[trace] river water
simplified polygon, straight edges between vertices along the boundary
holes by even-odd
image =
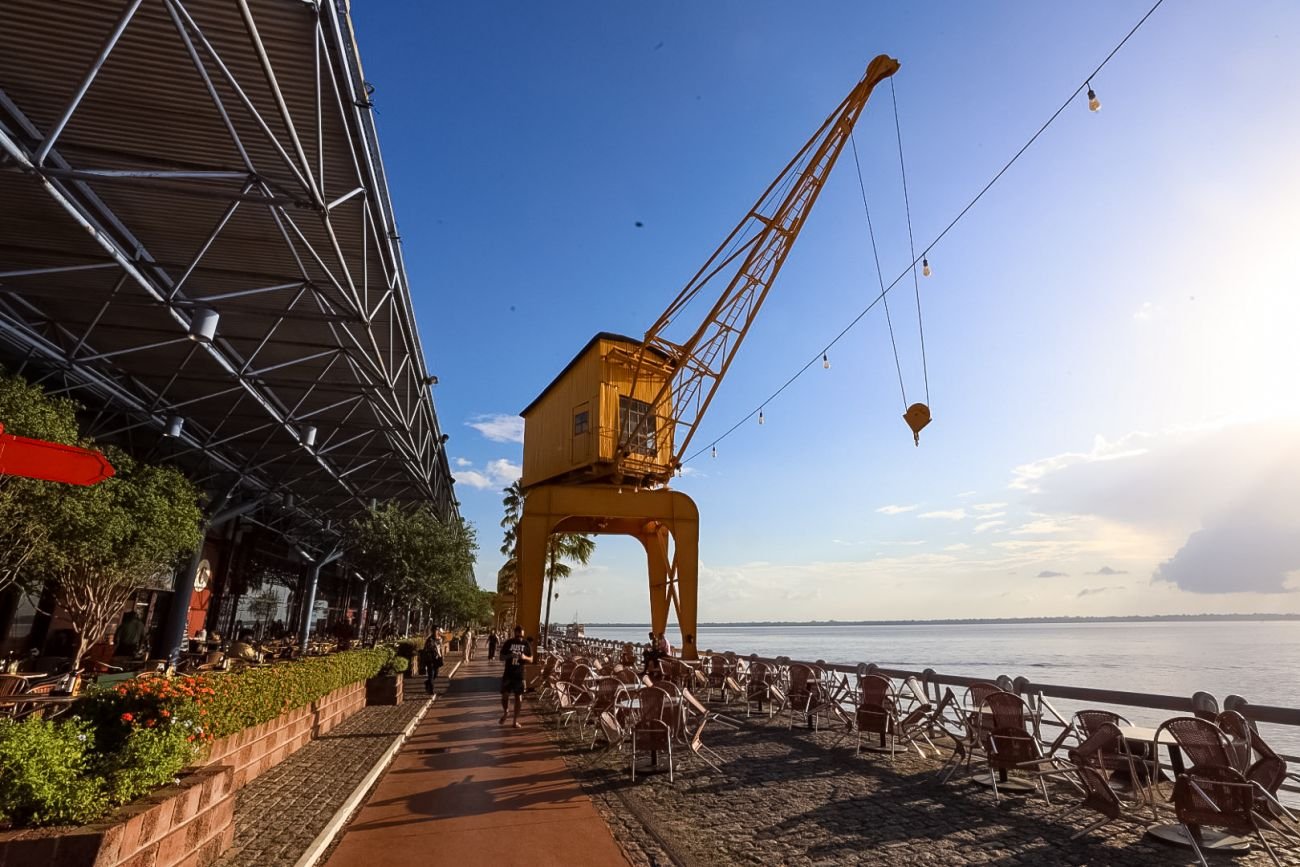
[[[882,667],[919,671],[932,667],[938,673],[995,679],[998,675],[1023,676],[1036,683],[1188,696],[1201,689],[1222,699],[1234,693],[1256,704],[1300,707],[1300,621],[1211,621],[1203,622],[1120,622],[981,624],[939,624],[775,626],[712,626],[699,629],[698,648],[772,657],[782,655],[799,660],[845,663],[872,662]],[[587,627],[589,637],[644,642],[649,627]],[[1269,726],[1265,736],[1278,748],[1294,755],[1300,754],[1300,729]],[[1154,724],[1173,714],[1136,708],[1116,708],[1135,723]],[[1073,703],[1053,702],[1064,714],[1078,708]],[[673,630],[667,635],[675,647],[680,646],[680,634]]]

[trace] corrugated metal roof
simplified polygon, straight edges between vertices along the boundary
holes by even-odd
[[[431,501],[445,515],[456,514],[450,474],[432,401],[370,110],[345,3],[296,0],[6,0],[0,12],[0,340],[34,369],[97,411],[96,432],[189,464],[215,487],[244,474],[253,488],[294,492],[320,521],[345,518],[372,498]],[[202,308],[221,315],[216,339],[209,347],[186,339],[190,320]],[[184,417],[186,434],[178,443],[158,439],[167,416]],[[308,425],[318,430],[314,449],[300,444]]]

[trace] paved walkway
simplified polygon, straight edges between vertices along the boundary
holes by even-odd
[[[462,668],[450,687],[431,708],[348,827],[328,862],[328,867],[361,867],[438,864],[547,865],[623,865],[628,863],[611,832],[569,771],[526,701],[520,729],[500,725],[499,665],[482,656]]]
[[[418,680],[407,679],[406,701],[400,706],[362,708],[322,737],[315,739],[280,764],[256,778],[237,794],[234,843],[213,867],[266,867],[270,865],[293,865],[318,836],[370,770],[430,699]]]

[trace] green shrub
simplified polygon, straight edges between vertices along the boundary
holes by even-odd
[[[155,789],[172,783],[181,769],[191,764],[196,757],[196,745],[188,737],[186,730],[177,725],[170,725],[159,728],[134,727],[129,733],[118,751],[98,756],[92,765],[92,769],[104,782],[109,802],[114,805],[124,804]]]
[[[90,751],[93,744],[93,732],[89,722],[75,719],[60,723],[33,718],[18,723],[0,717],[0,815],[16,825],[83,824],[99,816],[108,806],[103,779],[90,773]]]
[[[410,667],[411,663],[409,659],[400,655],[394,655],[381,669],[379,673],[382,675],[397,675],[405,673]]]
[[[0,818],[19,826],[83,824],[99,817],[110,807],[128,802],[170,782],[213,740],[272,719],[286,711],[304,706],[339,688],[368,679],[387,667],[404,672],[407,660],[394,657],[393,648],[383,647],[371,650],[358,650],[221,674],[138,678],[89,692],[66,721],[49,722],[35,718],[19,723],[0,717]]]
[[[417,641],[409,639],[404,639],[397,643],[395,651],[396,655],[406,658],[408,660],[412,659],[417,655],[418,651]]]

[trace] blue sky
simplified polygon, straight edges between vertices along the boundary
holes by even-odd
[[[1093,82],[1103,110],[1074,104],[930,255],[936,274],[921,284],[933,423],[912,446],[882,309],[873,311],[832,350],[829,372],[817,365],[765,410],[766,425],[745,424],[678,482],[701,506],[701,617],[706,620],[978,616],[1300,610],[1300,358],[1293,333],[1300,316],[1300,90],[1300,7],[1286,2],[1235,5],[1169,0]],[[796,16],[786,3],[389,3],[353,5],[416,306],[464,513],[481,531],[480,583],[495,586],[500,490],[519,470],[514,417],[597,330],[641,334],[879,52],[901,60],[895,81],[916,244],[925,247],[1140,18],[1150,4],[823,3]],[[838,166],[696,438],[705,446],[758,404],[842,328],[879,291],[856,177],[849,155]],[[910,262],[892,104],[886,86],[870,102],[855,132],[887,281]],[[602,537],[594,563],[560,589],[556,619],[639,620],[648,612],[643,560],[631,540]],[[908,401],[925,398],[911,283],[890,296]]]

